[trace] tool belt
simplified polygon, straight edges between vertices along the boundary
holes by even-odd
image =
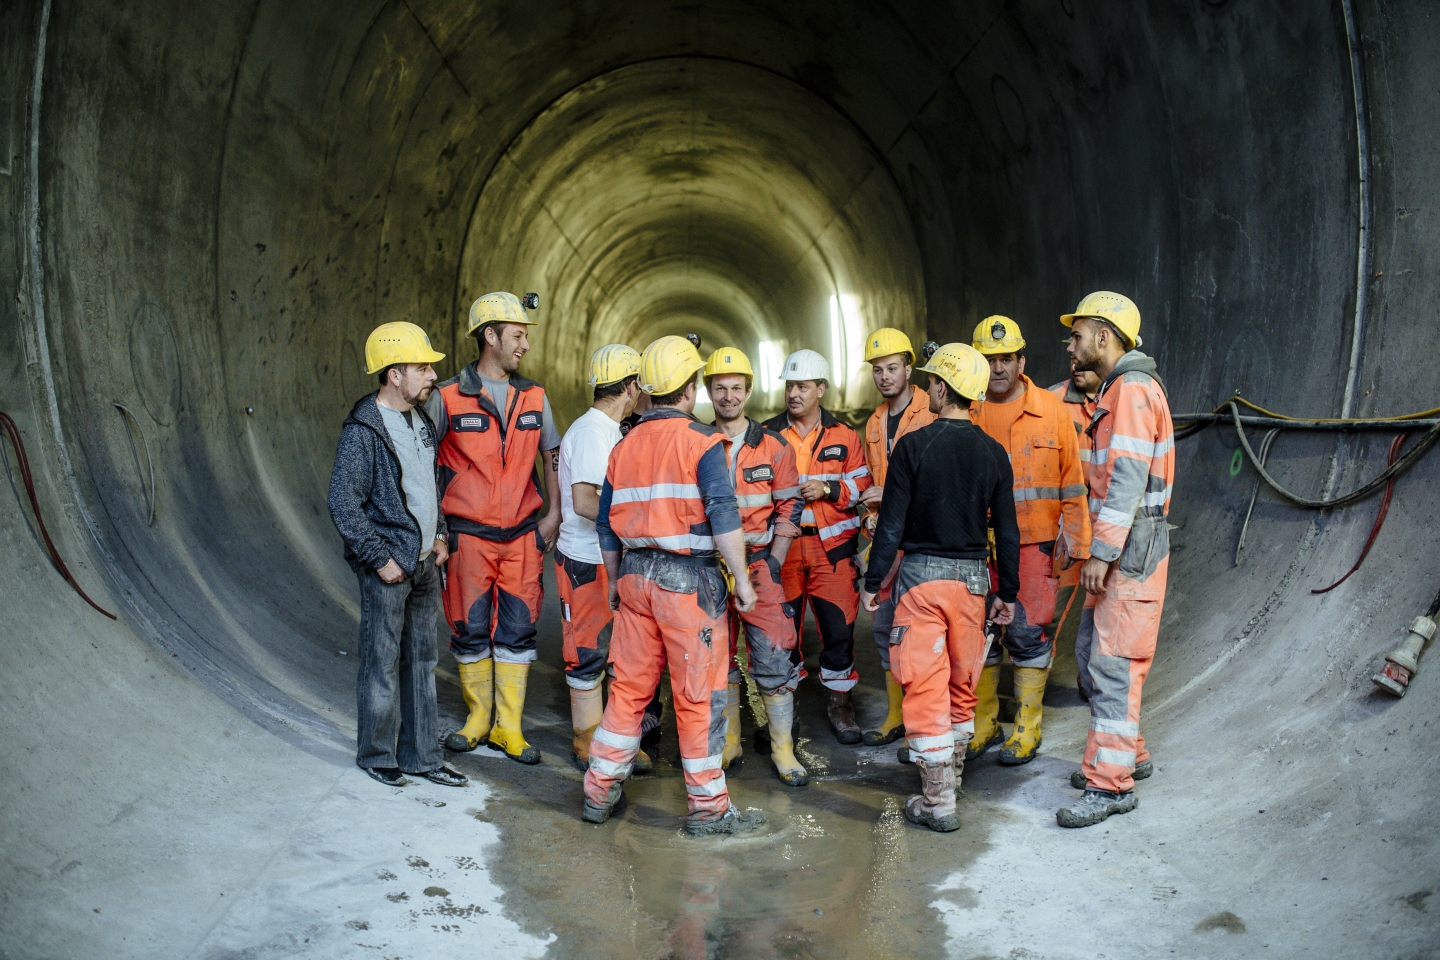
[[[678,564],[684,566],[707,568],[716,568],[720,566],[720,558],[716,556],[694,556],[680,554],[656,548],[645,547],[630,549],[625,552],[625,559],[633,559],[638,562],[653,561],[661,561]]]

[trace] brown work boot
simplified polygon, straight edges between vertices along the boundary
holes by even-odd
[[[827,689],[827,718],[841,744],[856,744],[861,742],[862,732],[855,718],[850,691],[837,691]]]
[[[931,765],[922,760],[917,762],[922,780],[922,794],[909,796],[905,802],[904,813],[907,820],[938,832],[951,832],[959,829],[959,823],[956,802],[956,785],[955,764],[950,760]]]

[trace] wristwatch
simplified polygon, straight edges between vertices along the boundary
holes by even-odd
[[[830,500],[832,497],[832,489],[830,481],[824,481],[823,486],[825,498]]]

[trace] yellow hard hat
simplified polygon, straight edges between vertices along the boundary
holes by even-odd
[[[595,351],[590,360],[588,382],[591,387],[604,386],[618,382],[639,373],[641,366],[641,357],[638,351],[627,345],[615,343],[605,345]]]
[[[365,346],[366,374],[372,376],[390,365],[409,363],[433,363],[443,359],[445,355],[434,350],[425,331],[413,323],[400,321],[383,324],[370,333]]]
[[[984,319],[976,326],[972,335],[972,347],[985,356],[1016,353],[1025,347],[1025,341],[1017,324],[1009,318],[1001,315],[993,315]]]
[[[1118,329],[1131,348],[1140,347],[1143,342],[1139,335],[1141,316],[1136,304],[1126,296],[1108,291],[1097,291],[1084,297],[1073,313],[1062,315],[1059,321],[1066,327],[1072,326],[1074,319],[1086,317],[1108,321]]]
[[[908,354],[908,362],[913,365],[916,355],[908,336],[900,330],[886,327],[875,331],[867,338],[864,357],[865,363],[891,355],[900,354]]]
[[[490,323],[511,323],[531,325],[539,322],[529,317],[519,297],[507,292],[495,292],[486,294],[473,302],[469,311],[467,335],[473,336],[480,327]]]
[[[988,362],[978,350],[965,343],[951,343],[941,346],[919,371],[934,374],[947,383],[963,398],[977,400],[984,396],[990,379],[990,370]]]
[[[723,374],[737,374],[745,376],[753,381],[754,375],[752,367],[745,353],[733,347],[722,347],[712,352],[704,367],[703,378],[707,384],[712,377]]]
[[[647,394],[663,396],[683,386],[699,370],[705,366],[695,346],[684,337],[671,335],[662,337],[648,345],[642,353],[639,379],[641,389]]]

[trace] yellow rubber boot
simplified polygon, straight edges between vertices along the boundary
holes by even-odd
[[[447,736],[444,743],[445,748],[454,752],[469,752],[484,741],[491,729],[491,719],[494,700],[494,661],[490,657],[480,661],[471,663],[457,663],[462,693],[469,711],[467,721],[463,727]]]
[[[603,717],[603,691],[598,683],[593,689],[583,689],[569,688],[574,736],[572,743],[572,759],[581,770],[588,768],[590,746],[595,731]]]
[[[999,758],[1000,763],[1007,765],[1020,765],[1028,762],[1036,756],[1042,739],[1042,704],[1048,676],[1048,668],[1016,667],[1014,671],[1014,686],[1018,705],[1013,732],[1005,743]]]
[[[495,723],[490,733],[488,743],[492,749],[503,750],[510,758],[526,764],[535,764],[541,761],[540,751],[527,743],[521,731],[521,724],[530,664],[499,662],[494,665],[494,678],[496,709]]]
[[[888,703],[887,714],[877,730],[864,732],[863,741],[865,745],[876,746],[891,743],[903,736],[904,732],[902,713],[903,689],[889,670],[885,672]]]
[[[975,732],[965,754],[965,760],[973,760],[1005,737],[998,721],[999,711],[998,691],[1000,664],[985,666],[976,685]]]
[[[785,692],[779,694],[761,695],[769,721],[771,759],[782,782],[790,786],[799,787],[808,784],[808,773],[795,757],[793,739],[794,706],[793,693]]]
[[[722,754],[722,769],[728,769],[732,763],[743,755],[743,747],[741,743],[740,707],[739,698],[739,683],[729,683],[727,691],[727,699],[724,713],[727,723],[725,742]]]

